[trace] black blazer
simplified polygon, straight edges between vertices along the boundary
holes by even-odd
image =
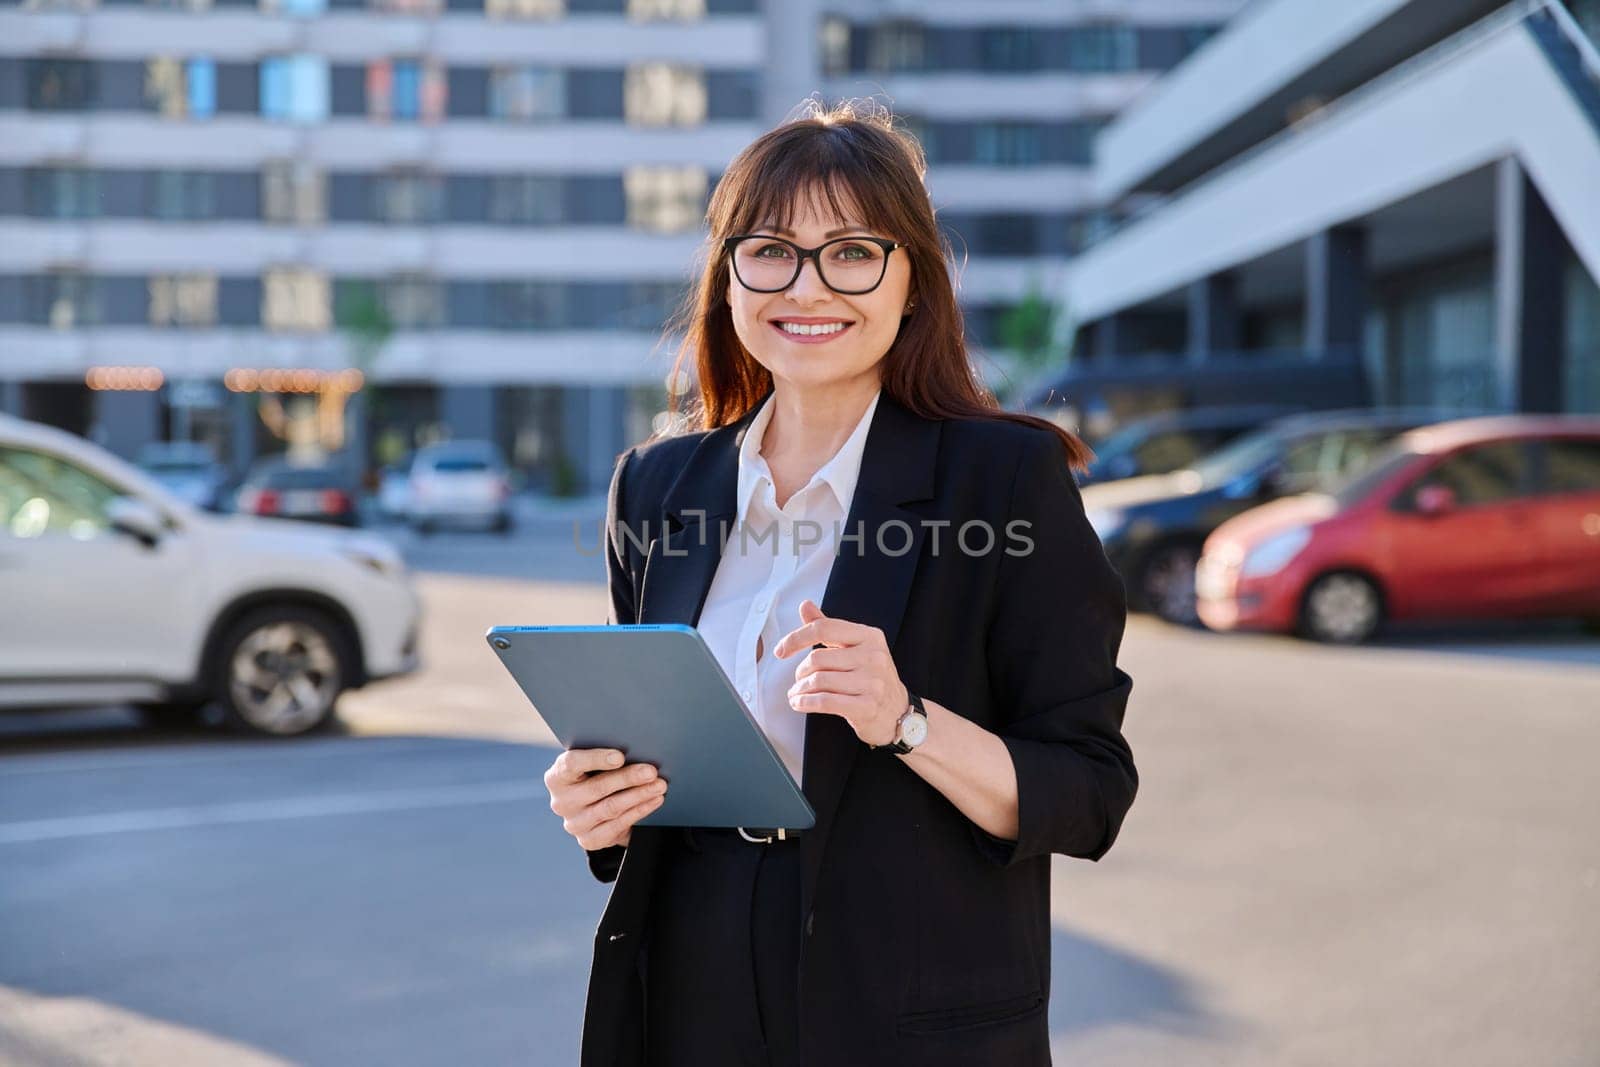
[[[984,833],[891,753],[862,745],[842,718],[818,714],[806,720],[803,784],[818,823],[801,838],[803,941],[800,983],[803,1063],[817,1066],[1048,1064],[1050,854],[1098,859],[1110,847],[1136,792],[1136,772],[1120,727],[1132,682],[1114,665],[1126,618],[1123,588],[1088,523],[1059,439],[1046,430],[996,419],[927,420],[883,395],[873,416],[845,533],[864,528],[865,538],[841,543],[820,605],[825,613],[882,628],[906,686],[1002,736],[1018,776],[1020,832],[1015,844]],[[638,446],[619,459],[608,498],[608,576],[612,623],[696,623],[736,512],[737,454],[754,410],[735,424]],[[597,931],[582,1043],[584,1067],[636,1067],[644,1062],[642,944],[663,830],[639,827],[627,846],[589,853],[595,876],[616,883]],[[960,526],[977,519],[995,530],[995,547],[987,552],[981,526],[968,529],[964,551],[955,538]],[[1032,547],[1007,533],[1018,519]]]

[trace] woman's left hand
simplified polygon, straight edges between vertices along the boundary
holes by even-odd
[[[785,635],[771,651],[782,658],[804,649],[811,649],[796,671],[796,680],[787,693],[792,708],[799,712],[833,714],[845,719],[862,742],[875,746],[893,743],[900,719],[908,706],[909,694],[898,674],[882,629],[824,615],[818,605],[808,598],[799,606],[802,625]],[[821,643],[825,648],[810,648]]]

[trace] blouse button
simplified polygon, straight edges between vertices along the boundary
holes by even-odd
[[[746,689],[741,692],[742,698],[747,702],[752,699],[752,692],[750,689]]]

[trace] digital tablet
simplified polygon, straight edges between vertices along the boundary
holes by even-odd
[[[812,827],[815,813],[697,630],[690,626],[637,624],[596,626],[514,626],[490,628],[485,638],[564,748],[616,748],[630,761],[654,764],[669,786],[662,806],[639,821],[639,825],[805,829]]]

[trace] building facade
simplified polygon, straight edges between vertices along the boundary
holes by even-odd
[[[1084,324],[1077,351],[1090,361],[1158,354],[1198,361],[1270,351],[1312,361],[1353,353],[1364,365],[1377,403],[1520,411],[1600,412],[1600,4],[1592,0],[1358,0],[1332,5],[1313,0],[1262,0],[1109,127],[1097,146],[1096,194],[1111,203],[1141,197],[1145,206],[1071,264],[1066,289]]]
[[[1153,79],[1211,35],[1241,0],[1086,0],[1074,4],[779,0],[37,0],[0,8],[0,409],[62,425],[131,455],[146,442],[186,436],[208,440],[235,470],[285,445],[285,424],[304,416],[363,471],[440,437],[493,438],[536,487],[559,492],[603,489],[617,451],[648,433],[664,408],[674,347],[662,334],[701,253],[704,205],[719,171],[738,150],[810,95],[883,98],[922,135],[931,161],[930,187],[956,245],[969,255],[961,290],[976,340],[999,347],[1005,313],[1032,288],[1049,291],[1097,218],[1087,163],[1094,133]]]

